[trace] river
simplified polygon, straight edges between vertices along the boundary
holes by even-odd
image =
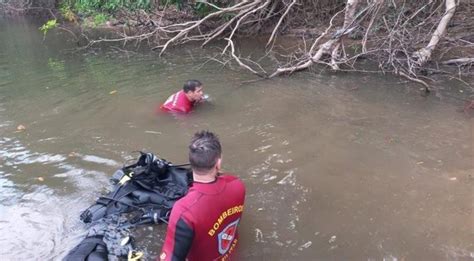
[[[186,163],[188,141],[196,130],[209,129],[219,134],[224,149],[223,168],[238,175],[247,185],[246,205],[240,229],[239,255],[246,260],[474,260],[474,167],[473,150],[474,120],[458,110],[464,105],[458,100],[431,95],[424,97],[418,94],[419,86],[389,75],[345,73],[299,73],[292,76],[245,84],[241,83],[254,78],[248,72],[223,68],[220,63],[205,62],[219,51],[215,48],[181,47],[160,58],[156,53],[124,51],[118,48],[96,49],[76,52],[70,51],[76,47],[68,32],[52,31],[44,38],[37,25],[22,21],[0,21],[0,255],[3,260],[59,260],[82,239],[87,229],[78,217],[108,186],[108,179],[116,169],[137,156],[133,151],[144,150],[156,153],[175,163]],[[155,113],[153,108],[182,86],[186,79],[202,80],[212,100],[184,118]],[[139,240],[150,261],[158,255],[165,230],[164,226],[148,227]],[[462,98],[470,95],[453,81],[438,83],[440,88]]]

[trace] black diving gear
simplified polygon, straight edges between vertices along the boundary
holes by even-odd
[[[173,165],[165,160],[161,159],[150,153],[142,153],[137,163],[123,168],[115,172],[110,181],[115,185],[112,191],[105,196],[99,198],[96,203],[83,212],[80,217],[83,222],[88,223],[95,221],[105,216],[117,213],[125,213],[141,207],[147,204],[152,204],[170,210],[176,200],[184,196],[192,179],[191,171],[187,168],[173,166]]]
[[[186,194],[192,181],[192,171],[183,165],[175,166],[171,163],[152,154],[152,153],[142,153],[135,164],[126,166],[116,171],[111,178],[112,190],[104,196],[99,197],[97,202],[81,213],[80,218],[84,223],[93,223],[85,239],[68,254],[63,260],[68,261],[82,260],[87,261],[109,260],[110,256],[119,257],[126,256],[131,253],[135,254],[132,237],[130,235],[130,229],[140,225],[167,223],[172,208],[175,202]]]

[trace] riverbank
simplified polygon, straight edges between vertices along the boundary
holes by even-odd
[[[147,46],[163,55],[171,48],[192,42],[198,42],[204,45],[216,42],[224,43],[222,55],[214,58],[225,64],[233,63],[262,78],[269,78],[302,70],[321,67],[343,72],[372,73],[366,69],[365,61],[372,61],[376,64],[375,71],[382,73],[391,73],[419,84],[427,94],[435,90],[436,82],[443,78],[455,80],[465,85],[466,90],[473,92],[474,74],[471,70],[474,59],[474,35],[470,29],[474,28],[474,19],[470,14],[473,7],[469,1],[461,1],[454,5],[456,12],[443,14],[443,1],[420,6],[416,4],[398,5],[396,1],[386,5],[362,5],[351,23],[356,25],[347,24],[349,4],[344,1],[316,1],[321,8],[294,8],[290,5],[282,7],[275,2],[264,2],[270,5],[260,5],[259,1],[234,3],[224,2],[219,6],[209,3],[155,2],[120,2],[126,7],[121,7],[114,1],[96,2],[92,0],[81,2],[58,2],[55,8],[49,10],[50,21],[41,28],[46,36],[49,31],[57,29],[73,34],[79,48],[88,48],[102,44],[118,43],[123,47]],[[250,60],[239,49],[238,41],[249,39],[263,46],[260,55]],[[272,64],[256,62],[263,56],[272,59]],[[441,22],[446,19],[450,23]]]

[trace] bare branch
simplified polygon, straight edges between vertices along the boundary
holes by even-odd
[[[189,23],[189,24],[193,24],[192,25],[182,30],[176,35],[165,43],[162,48],[160,52],[160,56],[162,55],[169,45],[170,44],[174,42],[180,38],[186,35],[194,29],[198,27],[203,23],[211,18],[221,15],[225,13],[239,11],[243,9],[246,9],[252,6],[254,6],[261,2],[261,0],[256,0],[254,1],[249,4],[249,0],[245,0],[231,7],[227,8],[223,8],[219,11],[208,14],[207,16],[193,23]],[[185,26],[188,24],[188,23],[184,23],[186,24],[181,24]]]
[[[455,12],[457,4],[455,0],[446,0],[446,11],[443,17],[439,23],[437,28],[434,32],[430,41],[427,46],[413,53],[413,55],[417,60],[417,64],[421,65],[428,61],[431,57],[431,53],[436,47],[441,38],[445,33],[449,22],[453,16]]]
[[[429,89],[429,85],[424,81],[419,79],[414,78],[403,72],[399,72],[399,76],[400,75],[412,81],[423,85],[424,87],[425,85],[425,88]]]
[[[235,54],[235,50],[233,42],[230,38],[226,38],[227,42],[228,40],[229,45],[231,48],[231,55],[238,64],[242,67],[263,78],[267,78],[267,76],[260,73],[256,71],[247,65],[242,62],[239,57]]]
[[[442,64],[450,65],[451,64],[456,64],[465,65],[474,63],[474,58],[456,58],[458,59],[453,59],[447,60],[442,62]]]
[[[286,9],[284,13],[280,18],[278,22],[274,28],[270,37],[266,45],[268,47],[270,44],[274,39],[275,35],[283,20],[287,15],[291,9],[292,7],[296,2],[296,0],[293,0],[287,8],[286,6]]]

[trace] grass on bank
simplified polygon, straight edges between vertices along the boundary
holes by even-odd
[[[149,11],[155,8],[167,6],[174,6],[179,10],[183,9],[185,5],[189,6],[198,17],[203,17],[217,10],[209,5],[198,1],[189,4],[187,0],[160,0],[156,1],[146,0],[61,0],[59,3],[59,11],[61,15],[66,21],[76,23],[80,20],[84,20],[84,25],[88,27],[96,27],[104,24],[111,19],[118,10],[132,11],[141,10]],[[58,20],[54,19],[48,21],[39,29],[46,35],[48,31],[59,25]],[[224,6],[230,4],[229,0],[211,0],[207,1],[217,6]],[[224,20],[229,20],[229,17],[224,17]]]

